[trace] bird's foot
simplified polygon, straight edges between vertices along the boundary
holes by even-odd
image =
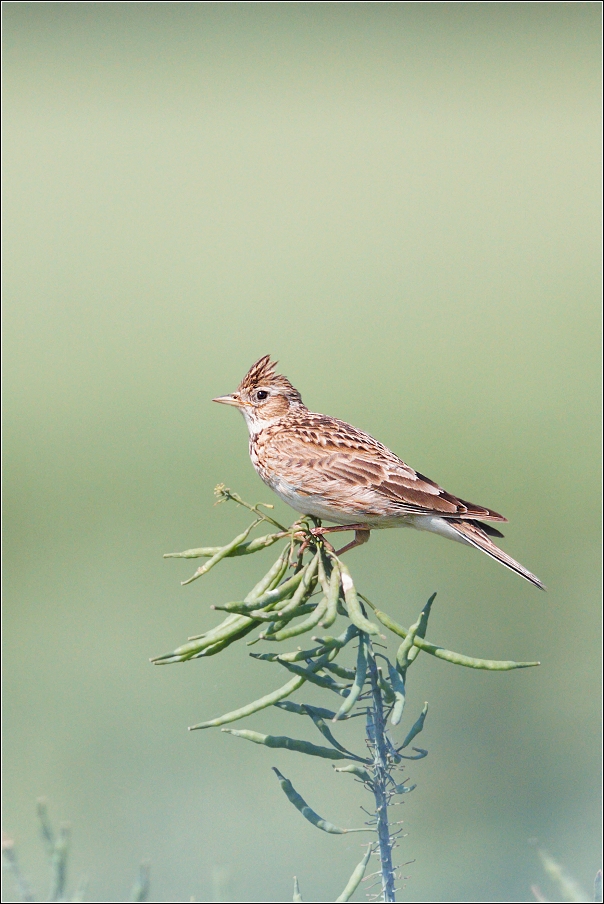
[[[368,542],[370,538],[370,527],[366,524],[361,523],[359,524],[334,526],[330,527],[315,527],[309,532],[314,536],[319,536],[323,537],[323,541],[331,551],[334,551],[332,546],[325,539],[324,535],[327,533],[354,530],[355,534],[354,540],[335,553],[338,556],[349,550]]]

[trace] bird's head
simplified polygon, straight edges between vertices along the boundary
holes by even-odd
[[[286,377],[275,372],[276,362],[271,361],[270,356],[266,354],[252,366],[234,393],[212,399],[216,402],[235,406],[241,411],[252,434],[278,421],[294,408],[304,408],[300,394]]]

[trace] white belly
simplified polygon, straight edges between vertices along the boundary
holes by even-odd
[[[374,529],[407,526],[412,526],[416,516],[397,516],[393,517],[381,516],[360,511],[345,511],[326,502],[324,498],[319,496],[299,493],[296,489],[282,479],[278,478],[268,484],[279,497],[296,511],[305,515],[311,515],[323,521],[328,521],[338,524],[351,524],[366,523]]]
[[[439,534],[447,538],[464,544],[468,542],[440,515],[423,515],[413,514],[393,516],[380,516],[359,512],[347,512],[326,503],[323,498],[299,493],[290,484],[278,478],[268,484],[279,497],[296,511],[305,515],[311,515],[321,520],[343,525],[362,523],[366,524],[372,529],[382,529],[406,526]]]

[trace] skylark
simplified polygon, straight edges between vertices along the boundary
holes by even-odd
[[[285,376],[275,373],[276,364],[267,354],[252,366],[234,393],[212,400],[239,408],[245,418],[249,432],[249,449],[252,463],[263,481],[297,512],[337,524],[333,527],[317,527],[312,532],[318,535],[340,530],[355,530],[355,539],[341,550],[339,554],[368,541],[372,529],[407,526],[433,532],[481,550],[541,589],[546,589],[538,578],[496,546],[490,538],[504,535],[483,521],[506,522],[506,518],[491,510],[456,497],[406,464],[388,448],[366,433],[340,420],[310,411],[303,403],[300,394]]]

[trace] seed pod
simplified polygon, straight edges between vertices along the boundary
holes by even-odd
[[[230,615],[221,623],[202,637],[183,644],[171,653],[156,657],[151,660],[154,664],[164,664],[170,662],[185,661],[192,658],[198,653],[219,642],[230,639],[235,639],[236,635],[247,627],[251,630],[258,622],[241,615]]]
[[[333,720],[335,722],[347,716],[356,702],[363,688],[365,682],[367,670],[367,635],[361,632],[359,636],[359,643],[357,655],[357,662],[355,676],[352,686],[348,695],[345,699]]]
[[[194,730],[215,727],[238,720],[262,709],[266,708],[287,697],[304,684],[305,678],[301,676],[297,676],[278,689],[236,710],[219,717],[190,727],[189,730]]]
[[[323,719],[325,718],[330,719],[336,714],[332,711],[324,708],[312,706],[308,704],[299,704],[290,700],[283,700],[275,704],[275,706],[288,712],[305,716],[310,716],[313,714]]]
[[[401,750],[408,746],[415,737],[422,731],[428,710],[428,703],[426,702],[419,717],[409,731],[404,741],[399,750]]]
[[[389,677],[394,697],[394,704],[391,716],[391,725],[398,725],[401,720],[405,703],[405,686],[403,678],[395,667],[388,662]]]
[[[364,857],[355,868],[347,884],[342,892],[336,900],[336,904],[340,902],[348,902],[357,889],[364,876],[365,871],[374,847],[370,844]]]
[[[294,876],[294,883],[293,902],[303,902],[297,877]]]
[[[331,690],[340,695],[342,695],[348,689],[348,685],[336,681],[329,676],[315,674],[317,667],[315,662],[310,668],[304,668],[295,663],[278,660],[277,661],[288,670],[298,675],[303,676],[309,681],[317,685]]]
[[[304,577],[305,570],[301,570],[283,583],[271,590],[267,590],[259,596],[250,599],[248,594],[247,601],[240,601],[213,606],[216,609],[226,611],[241,610],[250,612],[255,609],[261,609],[280,602],[284,599],[289,599],[290,595],[294,592]]]
[[[193,576],[185,581],[181,582],[183,586],[195,580],[207,572],[223,559],[230,556],[238,546],[240,546],[247,538],[252,529],[260,523],[262,519],[257,519],[241,534],[234,538],[230,543],[223,547],[208,560],[204,565],[197,569]]]
[[[338,605],[341,583],[341,574],[337,561],[332,559],[332,569],[326,594],[327,598],[327,610],[321,622],[321,628],[329,628],[337,618],[338,610]]]
[[[353,774],[364,782],[369,783],[373,783],[373,776],[365,769],[355,764],[351,764],[341,767],[334,767],[336,772]]]
[[[324,597],[314,608],[311,615],[303,621],[288,628],[279,629],[272,633],[266,633],[262,639],[272,641],[282,641],[307,632],[316,626],[320,621],[327,607],[327,601]],[[294,617],[298,614],[302,614],[304,607],[300,607],[295,611],[290,613],[290,619]]]
[[[351,681],[355,678],[356,671],[355,669],[342,666],[335,662],[326,664],[325,668],[329,671],[341,678]]]
[[[431,608],[437,593],[435,591],[431,596],[423,608],[415,625],[410,628],[410,632],[415,627],[414,636],[422,639],[425,638],[428,625],[428,620],[431,613]],[[408,660],[410,664],[419,654],[420,650],[418,646],[413,645],[409,652]]]
[[[278,532],[280,533],[268,534],[240,544],[230,553],[230,557],[253,554],[272,545],[284,537],[284,532]],[[217,546],[215,547],[208,547],[191,549],[175,553],[164,554],[162,558],[195,558],[202,557],[209,558],[221,551],[224,547]]]
[[[288,558],[290,545],[288,544],[266,574],[245,597],[245,602],[249,602],[253,600],[257,600],[264,592],[277,586],[286,572],[288,567]]]
[[[281,787],[288,798],[293,804],[311,824],[324,831],[331,834],[346,834],[354,832],[367,831],[376,831],[372,828],[343,829],[323,819],[307,805],[305,801],[295,789],[290,781],[284,777],[276,767],[272,767],[279,780]]]
[[[405,639],[398,649],[396,657],[397,661],[397,667],[400,673],[405,676],[407,668],[419,653],[419,647],[414,648],[414,642],[416,637],[423,638],[426,632],[428,620],[432,604],[436,595],[437,594],[433,594],[425,605],[416,622],[410,626]]]
[[[342,648],[348,644],[353,639],[357,636],[359,632],[355,625],[352,624],[347,626],[346,630],[340,636],[336,637],[328,635],[321,637],[312,637],[313,640],[320,643],[325,647]]]
[[[309,742],[296,739],[285,736],[279,736],[265,735],[258,732],[247,729],[238,730],[232,729],[222,729],[223,732],[272,748],[280,748],[328,759],[349,759],[348,755],[337,750],[313,744]]]
[[[317,553],[308,565],[305,567],[302,580],[297,588],[290,601],[280,609],[279,615],[283,615],[295,609],[304,602],[310,596],[313,591],[317,581],[316,576],[319,558],[319,553]]]
[[[440,646],[421,639],[416,635],[414,639],[414,646],[442,660],[465,667],[484,670],[503,671],[540,666],[540,661],[522,662],[489,660],[472,657],[448,650]],[[387,614],[373,606],[374,613],[379,621],[393,633],[403,638],[407,637],[408,631]]]
[[[377,626],[363,615],[354,585],[350,573],[345,565],[339,560],[337,560],[342,576],[342,582],[348,615],[353,624],[361,631],[369,634],[376,635],[380,633]]]

